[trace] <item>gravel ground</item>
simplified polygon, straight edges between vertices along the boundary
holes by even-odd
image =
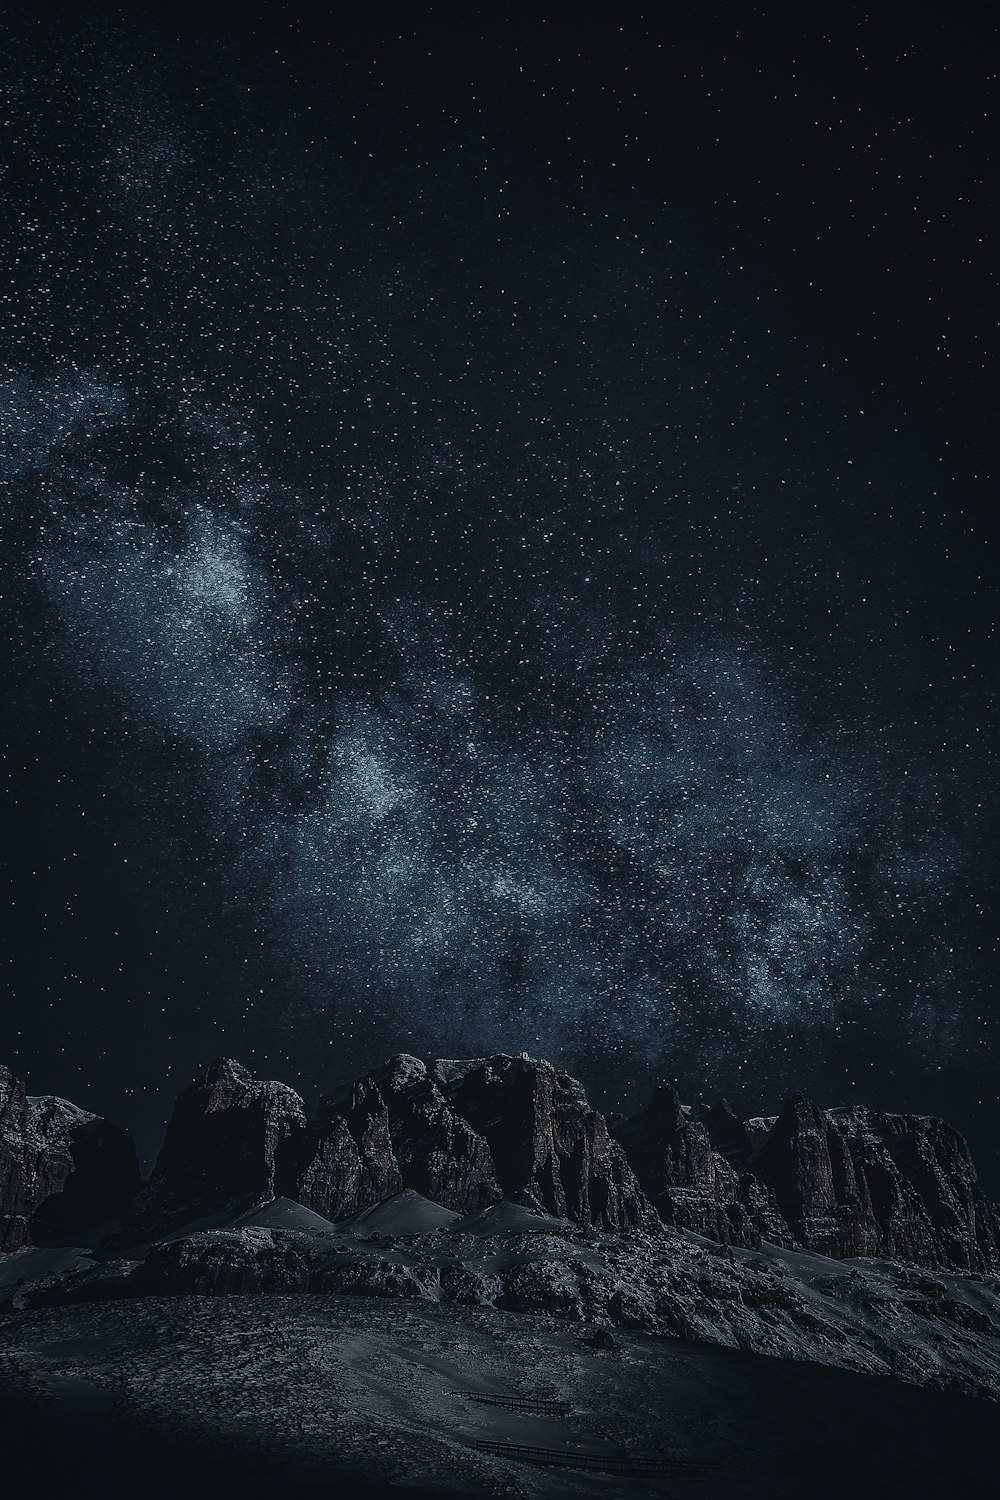
[[[64,1500],[107,1500],[110,1496],[224,1495],[427,1496],[674,1496],[681,1500],[863,1495],[940,1497],[979,1491],[994,1462],[995,1405],[957,1394],[916,1389],[896,1380],[639,1333],[615,1332],[612,1348],[594,1348],[594,1327],[486,1308],[312,1295],[151,1298],[14,1312],[0,1316],[0,1414],[10,1435],[6,1450],[25,1459],[35,1492]],[[643,1454],[672,1460],[678,1472],[655,1480],[542,1468],[477,1453],[477,1438],[544,1444],[568,1453]],[[455,1397],[452,1388],[560,1398],[572,1406],[566,1419],[519,1416]]]

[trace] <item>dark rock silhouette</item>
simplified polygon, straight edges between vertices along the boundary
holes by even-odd
[[[232,1060],[218,1060],[179,1096],[150,1180],[139,1188],[134,1148],[124,1132],[58,1098],[31,1099],[10,1072],[0,1068],[0,1249],[48,1242],[114,1215],[129,1199],[119,1227],[105,1242],[113,1250],[153,1241],[200,1221],[211,1226],[282,1195],[333,1221],[343,1221],[407,1189],[458,1214],[473,1214],[505,1199],[588,1229],[658,1232],[663,1223],[733,1246],[796,1245],[834,1258],[882,1257],[980,1272],[1000,1263],[1000,1229],[962,1136],[940,1119],[855,1108],[824,1111],[807,1098],[790,1098],[775,1118],[740,1121],[725,1100],[697,1113],[685,1108],[673,1086],[660,1086],[646,1109],[610,1129],[575,1079],[525,1055],[426,1063],[402,1054],[357,1082],[322,1097],[311,1119],[298,1093],[280,1082],[259,1080]],[[246,1245],[225,1252],[220,1240],[219,1266],[197,1272],[235,1289],[295,1280],[299,1272],[271,1262],[265,1246],[251,1265]],[[177,1286],[195,1274],[178,1249],[155,1258],[149,1273]]]
[[[475,1212],[504,1197],[489,1144],[449,1102],[418,1059],[402,1055],[394,1059],[375,1077],[388,1106],[392,1142],[405,1186],[458,1213]]]
[[[739,1171],[714,1147],[708,1123],[687,1114],[674,1087],[662,1084],[655,1090],[649,1107],[629,1120],[616,1123],[615,1131],[639,1180],[664,1223],[727,1243],[755,1248],[764,1237],[783,1245],[791,1240],[774,1196],[761,1181]],[[732,1115],[732,1127],[726,1126],[739,1147],[737,1122]]]
[[[116,1248],[161,1236],[198,1218],[231,1214],[276,1196],[276,1159],[289,1138],[306,1130],[304,1103],[295,1091],[280,1082],[258,1080],[236,1062],[220,1058],[178,1097],[149,1182],[142,1187],[123,1216],[121,1227],[107,1242]]]
[[[603,1116],[589,1106],[582,1085],[545,1062],[499,1054],[487,1060],[436,1062],[429,1071],[452,1105],[489,1144],[504,1197],[554,1215],[603,1228],[620,1229],[652,1226],[657,1219],[619,1143],[613,1139]]]
[[[280,1191],[330,1219],[345,1218],[408,1187],[456,1212],[472,1212],[502,1198],[490,1149],[485,1140],[452,1108],[419,1060],[402,1054],[362,1080],[321,1100],[317,1117],[298,1138],[291,1138],[282,1150],[279,1171]]]
[[[936,1117],[884,1113],[862,1108],[829,1111],[829,1118],[848,1143],[857,1175],[865,1184],[879,1240],[879,1253],[930,1265],[952,1265],[978,1271],[1000,1260],[1000,1220],[981,1189],[968,1145],[956,1129]]]
[[[966,1141],[951,1126],[933,1117],[881,1113],[861,1108],[825,1112],[807,1098],[789,1098],[776,1118],[741,1122],[724,1100],[694,1117],[685,1112],[674,1089],[661,1086],[648,1109],[615,1127],[637,1176],[665,1222],[738,1245],[750,1246],[762,1240],[784,1245],[795,1244],[830,1257],[894,1257],[925,1265],[982,1270],[1000,1261],[1000,1235],[996,1212],[982,1192]]]
[[[788,1099],[754,1161],[754,1174],[773,1190],[782,1214],[798,1242],[820,1253],[836,1257],[876,1255],[879,1251],[879,1239],[865,1179],[857,1174],[848,1143],[814,1102],[801,1098]]]
[[[160,1236],[196,1219],[228,1214],[285,1194],[328,1219],[343,1219],[408,1187],[457,1212],[474,1212],[504,1197],[588,1224],[619,1229],[653,1224],[656,1219],[619,1146],[609,1135],[603,1116],[590,1108],[580,1084],[545,1063],[503,1056],[467,1064],[440,1062],[428,1069],[420,1060],[401,1055],[367,1077],[320,1100],[315,1119],[308,1120],[300,1097],[282,1084],[256,1080],[234,1061],[218,1061],[179,1098],[150,1182],[140,1191],[109,1244],[119,1247]]]
[[[376,1084],[368,1077],[321,1099],[316,1118],[286,1138],[280,1151],[276,1191],[291,1197],[331,1220],[346,1217],[397,1193],[404,1185],[393,1148],[385,1100]]]
[[[139,1169],[134,1144],[126,1132],[107,1121],[55,1096],[28,1097],[24,1084],[0,1064],[0,1250],[12,1251],[31,1244],[46,1244],[114,1217],[139,1186]]]
[[[727,1100],[721,1099],[715,1104],[703,1110],[700,1117],[708,1132],[713,1149],[738,1171],[745,1171],[750,1165],[754,1152],[753,1140],[747,1127],[735,1114]]]

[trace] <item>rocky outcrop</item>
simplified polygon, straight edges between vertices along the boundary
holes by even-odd
[[[713,1149],[738,1171],[747,1171],[754,1155],[754,1144],[749,1129],[736,1115],[726,1099],[722,1099],[701,1112],[700,1118],[706,1129]]]
[[[309,1284],[311,1258],[295,1236],[281,1236],[260,1228],[247,1228],[240,1231],[202,1234],[154,1245],[132,1276],[128,1295],[161,1295],[194,1294],[200,1295],[285,1294],[307,1291]]]
[[[303,1132],[307,1123],[303,1102],[295,1091],[280,1082],[258,1080],[233,1060],[219,1059],[178,1097],[150,1180],[134,1198],[109,1244],[120,1247],[159,1237],[201,1218],[235,1213],[276,1196],[276,1161],[289,1139]]]
[[[416,1058],[400,1055],[356,1084],[321,1101],[318,1119],[285,1145],[279,1164],[280,1191],[329,1218],[340,1219],[407,1188],[459,1213],[475,1212],[505,1197],[584,1223],[608,1227],[633,1227],[655,1219],[617,1143],[610,1138],[603,1117],[590,1108],[580,1084],[546,1064],[502,1055],[488,1060],[438,1061],[429,1067]]]
[[[835,1258],[882,1257],[979,1272],[1000,1265],[1000,1226],[960,1134],[938,1118],[857,1109],[824,1111],[805,1097],[790,1098],[777,1116],[741,1121],[724,1100],[697,1113],[684,1107],[673,1086],[660,1086],[646,1109],[610,1129],[575,1079],[525,1055],[431,1063],[401,1054],[357,1082],[322,1097],[311,1119],[299,1095],[282,1083],[257,1079],[232,1060],[218,1060],[178,1098],[151,1180],[134,1195],[106,1247],[123,1249],[195,1227],[212,1227],[281,1195],[340,1224],[406,1192],[464,1217],[490,1211],[503,1199],[588,1229],[657,1232],[664,1223],[735,1247],[798,1246]],[[31,1099],[10,1073],[0,1069],[0,1249],[55,1240],[114,1214],[136,1187],[137,1170],[133,1145],[117,1128],[56,1098]]]
[[[857,1172],[847,1141],[815,1103],[801,1097],[788,1099],[754,1161],[754,1174],[773,1190],[782,1213],[797,1242],[823,1254],[837,1257],[878,1255],[879,1239],[865,1179]]]
[[[116,1215],[139,1184],[139,1171],[134,1144],[128,1134],[113,1124],[55,1096],[31,1097],[10,1071],[0,1065],[0,1250],[10,1251],[32,1244],[45,1244],[96,1225]]]
[[[490,1145],[451,1105],[419,1059],[403,1055],[393,1059],[380,1073],[373,1076],[386,1102],[390,1124],[390,1136],[404,1186],[458,1213],[475,1212],[503,1198]]]
[[[953,1127],[935,1117],[881,1113],[861,1108],[824,1112],[808,1100],[788,1100],[754,1159],[754,1173],[771,1186],[797,1239],[811,1249],[837,1257],[886,1256],[930,1266],[956,1266],[980,1271],[1000,1261],[1000,1233],[996,1213],[983,1193],[965,1140]]]
[[[277,1191],[330,1219],[345,1218],[400,1191],[404,1184],[393,1148],[385,1099],[370,1077],[320,1099],[317,1118],[285,1140],[279,1155]]]
[[[489,1059],[464,1062],[438,1061],[429,1072],[452,1106],[489,1145],[501,1191],[506,1198],[585,1225],[616,1229],[652,1227],[657,1219],[618,1142],[611,1137],[604,1117],[590,1107],[580,1083],[545,1062],[499,1054]]]
[[[884,1113],[866,1109],[830,1110],[829,1120],[847,1141],[857,1174],[864,1182],[879,1243],[879,1253],[928,1265],[952,1265],[980,1271],[1000,1262],[1000,1220],[983,1193],[967,1143],[957,1130],[936,1117]]]
[[[458,1213],[475,1211],[503,1197],[488,1143],[451,1106],[420,1060],[401,1054],[365,1078],[321,1100],[317,1119],[284,1148],[279,1166],[280,1190],[328,1218],[342,1219],[408,1188]]]
[[[776,1202],[765,1186],[747,1173],[740,1172],[714,1147],[709,1125],[686,1112],[674,1087],[663,1084],[656,1089],[649,1107],[629,1120],[618,1123],[614,1130],[640,1183],[665,1223],[726,1243],[748,1247],[759,1246],[762,1236],[783,1244],[791,1239]],[[732,1126],[726,1121],[726,1132],[739,1150],[738,1123],[732,1115]]]
[[[777,1116],[741,1122],[724,1100],[694,1117],[684,1110],[674,1089],[660,1087],[648,1109],[615,1127],[637,1176],[665,1222],[740,1246],[758,1243],[796,1244],[834,1258],[893,1257],[925,1265],[983,1270],[1000,1262],[1000,1235],[996,1213],[983,1194],[966,1142],[950,1125],[931,1117],[880,1113],[864,1109],[824,1111],[807,1098],[791,1097]]]

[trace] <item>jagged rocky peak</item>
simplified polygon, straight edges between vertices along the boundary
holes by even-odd
[[[738,1245],[795,1244],[832,1256],[892,1256],[921,1263],[983,1269],[1000,1261],[1000,1230],[961,1135],[940,1119],[856,1109],[825,1111],[805,1097],[790,1098],[777,1116],[741,1122],[725,1101],[695,1112],[684,1105],[673,1083],[657,1087],[647,1108],[610,1130],[576,1079],[528,1055],[425,1061],[400,1053],[369,1074],[322,1097],[310,1118],[298,1093],[279,1081],[259,1079],[232,1059],[218,1059],[178,1097],[151,1179],[132,1198],[110,1243],[124,1246],[158,1238],[199,1220],[217,1222],[283,1195],[329,1220],[343,1220],[407,1190],[458,1214],[474,1214],[504,1199],[560,1218],[608,1229],[654,1228],[661,1222]],[[0,1068],[0,1247],[10,1249],[114,1213],[138,1180],[134,1148],[122,1131],[56,1097],[31,1098],[9,1071]]]
[[[420,1060],[403,1054],[392,1059],[378,1079],[389,1110],[391,1138],[406,1188],[410,1188],[458,1213],[476,1212],[503,1197],[490,1145],[461,1112],[457,1111]]]
[[[931,1264],[951,1264],[979,1270],[1000,1261],[1000,1220],[982,1190],[967,1142],[957,1130],[942,1119],[932,1116],[889,1113],[859,1107],[829,1111],[830,1120],[846,1140],[860,1174],[864,1176],[884,1253]]]
[[[759,1245],[762,1236],[784,1243],[790,1238],[776,1206],[766,1189],[735,1169],[714,1147],[707,1124],[684,1107],[674,1084],[661,1084],[655,1088],[649,1106],[632,1118],[616,1125],[615,1133],[622,1144],[636,1176],[664,1222],[720,1241],[751,1247]]]
[[[590,1107],[581,1083],[546,1062],[528,1057],[499,1054],[489,1058],[464,1061],[443,1060],[432,1065],[430,1075],[456,1111],[489,1146],[502,1196],[556,1216],[606,1228],[653,1227],[657,1220],[618,1142],[611,1137],[604,1117]]]
[[[778,1115],[741,1122],[724,1100],[701,1112],[699,1121],[687,1116],[672,1088],[660,1088],[648,1108],[615,1128],[640,1181],[666,1222],[736,1243],[753,1244],[755,1235],[772,1242],[798,1245],[834,1257],[894,1256],[930,1266],[951,1265],[980,1270],[1000,1260],[1000,1242],[996,1214],[981,1190],[967,1145],[956,1130],[934,1117],[883,1113],[861,1108],[825,1111],[802,1095],[789,1098]],[[705,1129],[712,1152],[710,1158],[695,1126]]]
[[[847,1142],[818,1105],[800,1095],[787,1099],[754,1161],[754,1173],[773,1190],[783,1215],[797,1239],[811,1249],[833,1256],[870,1256],[880,1253],[879,1238],[864,1174],[858,1172]]]
[[[720,1099],[713,1105],[704,1109],[700,1117],[708,1132],[713,1149],[726,1159],[738,1172],[749,1169],[754,1153],[754,1141],[745,1123],[739,1119],[726,1099]]]
[[[28,1096],[24,1084],[0,1064],[0,1250],[14,1250],[30,1244],[43,1244],[98,1225],[117,1214],[139,1184],[139,1168],[133,1141],[127,1133],[110,1122],[56,1096]]]
[[[219,1058],[177,1098],[151,1178],[135,1197],[110,1243],[123,1245],[157,1237],[198,1218],[246,1209],[276,1196],[276,1164],[287,1140],[306,1129],[304,1101],[291,1087],[275,1080],[259,1080],[233,1059]]]
[[[318,1211],[334,1218],[347,1217],[407,1187],[456,1212],[475,1212],[502,1197],[489,1145],[452,1105],[420,1059],[401,1053],[362,1079],[325,1097],[320,1103],[318,1118],[303,1140],[301,1160],[286,1189]]]

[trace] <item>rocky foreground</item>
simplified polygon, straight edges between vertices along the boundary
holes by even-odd
[[[505,1201],[469,1215],[457,1215],[408,1190],[337,1225],[284,1198],[212,1227],[188,1227],[125,1255],[71,1247],[24,1249],[0,1262],[0,1307],[15,1311],[164,1296],[338,1295],[450,1307],[459,1320],[469,1308],[545,1316],[569,1322],[601,1346],[630,1330],[900,1378],[914,1384],[993,1399],[1000,1398],[1000,1276],[951,1270],[933,1272],[889,1260],[837,1261],[805,1251],[770,1246],[758,1251],[725,1247],[682,1231],[607,1233],[544,1215]]]
[[[792,1098],[774,1118],[740,1121],[723,1102],[696,1116],[665,1086],[633,1120],[605,1122],[573,1079],[526,1057],[431,1063],[402,1056],[308,1110],[295,1091],[223,1059],[181,1093],[150,1179],[140,1184],[133,1146],[122,1130],[57,1098],[34,1098],[0,1070],[0,1418],[42,1443],[55,1421],[64,1435],[67,1495],[196,1494],[329,1493],[332,1483],[361,1498],[404,1486],[415,1496],[479,1494],[942,1495],[960,1492],[990,1460],[988,1436],[1000,1391],[1000,1273],[997,1223],[962,1137],[936,1118],[830,1109]],[[598,1456],[640,1449],[676,1463],[669,1483],[646,1489],[602,1473],[525,1472],[523,1463],[478,1452],[477,1435]],[[454,1390],[553,1395],[569,1403],[565,1420],[487,1417]],[[120,1489],[109,1488],[104,1449],[110,1445]]]
[[[623,1330],[602,1341],[580,1323],[530,1314],[321,1294],[313,1297],[156,1297],[0,1314],[0,1427],[18,1436],[4,1459],[10,1487],[72,1500],[214,1500],[265,1497],[438,1500],[507,1495],[536,1500],[574,1496],[674,1500],[868,1500],[937,1500],[980,1493],[994,1466],[995,1408],[975,1399],[841,1370]],[[482,1440],[543,1445],[567,1456],[645,1455],[668,1468],[661,1480],[535,1465],[479,1450]],[[460,1391],[550,1398],[565,1404],[560,1416],[524,1415],[468,1400]],[[17,1453],[25,1455],[23,1485],[17,1483]]]

